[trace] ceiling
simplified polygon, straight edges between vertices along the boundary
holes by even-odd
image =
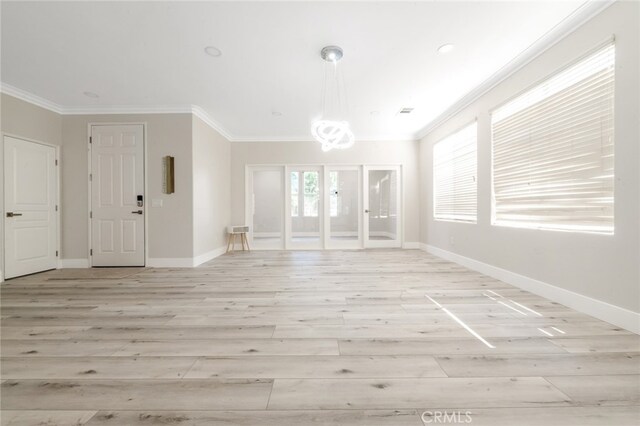
[[[585,1],[442,2],[275,2],[2,2],[2,82],[73,110],[116,110],[120,107],[163,109],[194,105],[204,110],[231,140],[308,140],[311,121],[321,115],[323,64],[318,52],[324,45],[337,44],[345,50],[340,64],[345,80],[349,110],[347,115],[357,139],[410,139],[452,105],[515,58],[580,7]],[[204,54],[204,47],[211,45],[221,49],[222,55],[216,58]],[[438,47],[449,42],[456,46],[449,54],[438,54]],[[414,107],[412,114],[397,114],[402,107]],[[85,96],[86,91],[98,94],[98,99]]]

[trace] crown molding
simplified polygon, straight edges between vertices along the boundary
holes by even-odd
[[[41,97],[11,85],[1,82],[0,85],[0,92],[24,101],[37,106],[59,114],[63,114],[63,110],[64,108],[60,105]]]
[[[191,113],[200,119],[204,122],[210,127],[231,142],[235,142],[236,138],[224,128],[221,124],[216,121],[202,108],[193,104],[191,107]]]
[[[241,137],[231,140],[231,142],[238,143],[272,142],[316,142],[316,140],[306,134],[305,136],[293,137]],[[417,140],[411,135],[391,135],[387,137],[371,136],[367,137],[367,136],[358,137],[356,141],[357,143],[370,142],[416,142]]]
[[[517,72],[580,27],[618,0],[589,0],[583,4],[572,13],[548,31],[522,52],[482,83],[461,98],[430,122],[414,135],[417,140],[421,140],[425,136],[495,87]]]
[[[112,105],[108,106],[71,107],[64,107],[62,110],[62,115],[106,115],[129,114],[188,114],[192,113],[192,107],[188,105],[186,106],[154,106],[118,105]]]

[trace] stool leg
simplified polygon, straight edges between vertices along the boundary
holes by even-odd
[[[247,250],[250,251],[250,249],[248,239],[246,235],[247,234],[243,234],[245,235],[245,241],[247,246]]]
[[[229,253],[230,251],[232,236],[231,232],[230,234],[229,232],[228,237],[227,248],[226,252]]]

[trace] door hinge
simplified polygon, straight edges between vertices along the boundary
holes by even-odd
[[[94,255],[93,254],[93,250],[91,248],[90,250],[90,256]]]
[[[58,211],[58,205],[55,206],[55,211]]]
[[[92,218],[92,211],[90,211],[89,214],[89,218]]]
[[[92,173],[90,173],[89,176],[89,181],[92,181]]]
[[[55,160],[55,164],[57,167],[58,163],[58,161],[56,158]]]
[[[58,253],[59,254],[57,250],[56,251],[56,257],[58,257]]]
[[[90,145],[92,142],[92,138],[90,135],[89,140]]]

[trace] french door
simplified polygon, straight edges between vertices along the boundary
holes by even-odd
[[[249,238],[253,249],[284,249],[284,213],[285,209],[284,202],[285,193],[284,166],[255,166],[248,169],[246,174],[247,182],[247,196],[245,201],[247,208],[246,222],[250,227]]]
[[[401,170],[399,166],[313,165],[307,166],[292,165],[270,166],[248,166],[246,172],[246,224],[250,225],[249,237],[254,249],[356,249],[366,247],[398,247],[402,246],[401,229]]]
[[[325,171],[325,193],[326,207],[324,211],[326,235],[325,248],[362,248],[362,199],[361,192],[362,182],[360,166],[326,166]]]
[[[323,166],[286,166],[286,195],[285,199],[286,223],[286,248],[295,249],[321,249],[324,245],[324,228],[323,213],[324,205]]]
[[[401,170],[399,166],[364,166],[364,212],[365,216],[364,223],[364,247],[402,247],[401,231],[402,227],[401,202]]]

